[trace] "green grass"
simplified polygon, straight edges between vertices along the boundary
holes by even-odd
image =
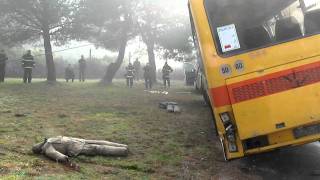
[[[216,157],[220,158],[221,154],[217,153],[218,149],[211,140],[211,117],[209,108],[205,106],[200,95],[196,94],[180,94],[176,92],[193,91],[193,89],[185,87],[181,83],[176,83],[176,87],[169,90],[169,95],[153,94],[144,91],[142,83],[133,89],[127,89],[124,84],[120,81],[109,87],[100,86],[95,80],[83,84],[78,82],[71,84],[62,82],[52,85],[39,81],[29,85],[22,84],[20,80],[10,79],[4,84],[0,84],[0,174],[2,179],[184,179],[188,177],[203,178],[208,178],[218,170],[212,167],[213,162]],[[43,157],[33,155],[30,150],[33,144],[40,141],[45,137],[57,136],[60,135],[92,139],[108,140],[128,144],[130,149],[130,154],[127,158],[92,157],[79,157],[73,160],[80,165],[82,171],[76,172]],[[158,103],[165,100],[176,101],[181,104],[183,112],[179,114],[170,114],[158,108]],[[26,114],[26,117],[15,117],[17,113]]]

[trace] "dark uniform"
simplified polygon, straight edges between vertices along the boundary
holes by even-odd
[[[85,81],[85,77],[86,63],[86,59],[85,61],[84,57],[83,55],[79,61],[79,81],[82,82],[80,81],[84,82]]]
[[[125,75],[127,82],[127,86],[131,88],[133,87],[133,82],[135,75],[135,69],[134,67],[130,62],[127,68],[126,66],[126,71],[127,71]]]
[[[164,86],[167,87],[167,84],[169,88],[171,84],[170,83],[170,73],[174,72],[173,71],[173,69],[169,66],[167,62],[166,62],[162,70],[163,76],[163,78]]]
[[[0,53],[0,83],[3,82],[4,82],[5,75],[6,61],[8,60],[7,56],[4,51],[5,50],[1,50]]]
[[[73,80],[71,81],[74,82],[75,74],[73,69],[70,64],[69,64],[65,71],[65,76],[66,82],[69,82],[69,80]]]
[[[135,79],[139,81],[140,79],[141,64],[137,58],[133,65],[135,69]]]
[[[144,73],[145,85],[146,89],[152,89],[152,72],[153,74],[152,68],[148,62],[144,68],[143,67]]]
[[[32,69],[33,69],[35,65],[34,58],[31,54],[31,53],[30,49],[24,56],[23,54],[22,61],[22,67],[24,68],[24,72],[23,81],[25,83],[31,83],[32,79]]]

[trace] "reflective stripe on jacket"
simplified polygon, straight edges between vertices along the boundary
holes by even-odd
[[[27,69],[28,68],[33,68],[35,64],[34,59],[32,55],[27,55],[27,54],[23,56],[22,59],[23,59],[22,62],[22,67]]]

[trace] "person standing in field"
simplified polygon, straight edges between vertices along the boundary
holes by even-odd
[[[73,69],[71,65],[72,64],[69,64],[65,71],[65,76],[66,82],[69,82],[70,79],[73,83],[74,82],[75,74]]]
[[[5,76],[6,60],[7,62],[8,58],[4,50],[0,50],[0,83],[4,82]]]
[[[85,80],[86,63],[86,61],[83,55],[81,55],[81,59],[79,61],[79,80],[80,82],[84,82]]]
[[[168,85],[169,89],[171,85],[170,82],[170,73],[174,72],[173,71],[173,69],[169,66],[167,62],[166,62],[164,66],[163,67],[162,71],[163,77],[164,86],[166,89]]]
[[[152,71],[153,73],[152,68],[151,66],[148,62],[144,68],[143,67],[144,72],[145,86],[146,89],[152,89]]]
[[[141,64],[140,61],[137,59],[139,58],[137,58],[134,63],[133,65],[135,70],[135,78],[138,82],[140,79]]]
[[[24,70],[23,82],[26,83],[31,83],[32,79],[32,71],[35,66],[34,58],[31,53],[31,50],[28,50],[27,53],[22,56],[22,66]]]
[[[133,63],[128,63],[130,64],[126,67],[126,71],[127,71],[125,75],[127,82],[127,86],[131,88],[133,87],[133,82],[135,75],[135,69],[133,65],[131,64]]]

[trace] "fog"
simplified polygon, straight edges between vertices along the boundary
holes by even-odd
[[[45,19],[48,19],[50,31],[51,47],[48,46],[47,37],[44,36],[42,27],[36,21],[43,22],[36,15],[32,15],[36,19],[24,18],[19,16],[15,17],[16,11],[42,11],[41,4],[37,5],[29,6],[28,2],[22,6],[22,4],[9,3],[7,9],[8,16],[3,16],[2,22],[12,21],[8,27],[4,27],[1,31],[5,32],[14,26],[17,28],[26,28],[26,32],[18,32],[6,33],[0,38],[6,41],[0,41],[0,47],[6,50],[9,58],[7,68],[8,76],[16,77],[21,76],[21,68],[18,69],[22,54],[27,50],[31,50],[34,57],[37,62],[34,73],[39,77],[45,76],[53,68],[47,66],[49,61],[55,62],[56,70],[56,77],[63,77],[65,67],[70,64],[77,69],[79,60],[82,54],[89,63],[88,69],[99,74],[93,73],[92,77],[101,78],[110,63],[119,61],[119,41],[125,35],[116,35],[124,29],[119,23],[126,20],[124,16],[126,12],[123,7],[130,8],[132,24],[128,33],[128,37],[121,66],[123,68],[133,61],[137,59],[144,65],[149,62],[154,65],[157,70],[161,69],[167,60],[174,69],[182,69],[184,63],[178,62],[185,56],[183,52],[176,54],[184,47],[191,35],[188,13],[187,0],[166,1],[160,0],[148,1],[144,0],[128,1],[98,1],[86,0],[79,4],[81,8],[76,4],[81,1],[68,1],[55,4],[55,9],[48,9],[47,12],[41,12]],[[177,41],[173,48],[169,43],[161,39],[168,35],[173,37],[183,31],[186,34],[181,35],[182,42],[177,38],[170,41]],[[90,63],[97,63],[101,65],[98,69],[92,69],[98,67],[90,67]],[[164,57],[164,53],[169,53],[174,56]],[[151,44],[153,53],[149,52]],[[171,30],[174,33],[168,34]],[[65,7],[69,7],[67,12]],[[178,31],[174,32],[176,28]],[[50,50],[52,55],[51,59]]]

